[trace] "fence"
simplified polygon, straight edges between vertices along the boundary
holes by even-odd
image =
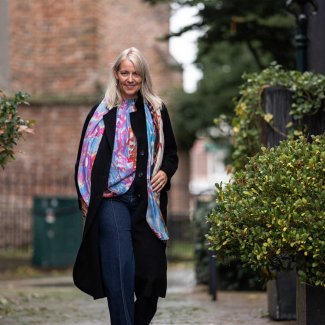
[[[32,171],[17,168],[16,170],[1,171],[0,178],[0,251],[7,251],[12,249],[29,253],[31,252],[33,239],[32,226],[33,201],[35,196],[61,196],[75,197],[75,191],[74,182],[72,173],[62,175],[58,175],[58,171],[48,172],[31,168]],[[188,217],[182,217],[175,215],[169,212],[168,223],[171,237],[175,241],[188,242],[192,242],[193,236],[193,231]]]
[[[33,200],[36,195],[45,196],[75,196],[74,184],[72,175],[57,176],[53,177],[54,173],[46,172],[19,170],[13,172],[1,171],[0,178],[0,250],[3,251],[14,249],[15,250],[21,250],[25,252],[30,252],[32,247],[32,216]]]

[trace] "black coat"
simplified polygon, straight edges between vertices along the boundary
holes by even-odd
[[[135,212],[132,233],[135,262],[135,292],[137,296],[147,296],[154,295],[164,297],[166,292],[166,272],[167,266],[164,242],[158,239],[148,225],[145,218],[147,207],[147,188],[146,179],[148,155],[148,150],[145,114],[143,100],[140,95],[136,102],[137,111],[130,113],[131,126],[137,140],[137,156],[135,186],[135,194],[138,198],[138,204]],[[78,252],[73,272],[74,283],[78,288],[97,299],[105,297],[99,254],[99,222],[97,214],[104,191],[106,189],[113,150],[116,124],[116,117],[117,107],[108,111],[104,116],[105,130],[93,166],[91,176],[91,190],[90,201],[83,234],[82,242]],[[165,141],[164,154],[161,169],[168,175],[168,182],[161,192],[160,199],[160,209],[167,222],[167,192],[170,187],[170,179],[176,171],[178,165],[177,148],[168,113],[165,106],[161,111]],[[81,197],[77,183],[77,172],[83,140],[89,122],[98,105],[92,108],[86,119],[82,132],[75,169],[75,178],[79,201]]]

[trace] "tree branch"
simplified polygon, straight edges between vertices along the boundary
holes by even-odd
[[[248,48],[252,54],[257,64],[261,70],[265,69],[264,65],[262,63],[256,50],[253,46],[250,40],[246,40],[246,45],[247,43]]]

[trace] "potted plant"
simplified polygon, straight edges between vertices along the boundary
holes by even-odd
[[[243,74],[243,83],[239,90],[239,94],[235,102],[235,114],[231,122],[231,141],[233,145],[232,162],[231,171],[242,170],[248,159],[260,151],[262,142],[266,146],[277,146],[279,140],[287,138],[287,135],[293,136],[319,134],[324,132],[325,113],[324,109],[325,91],[325,75],[310,72],[287,71],[277,64],[273,62],[268,68],[258,73]],[[269,281],[267,286],[269,315],[275,320],[296,319],[296,312],[295,271],[288,273],[278,273],[274,281]],[[220,128],[228,120],[222,116],[215,121]]]
[[[216,250],[219,258],[227,259],[231,256],[241,259],[243,263],[271,280],[279,271],[289,271],[295,269],[300,282],[319,288],[325,287],[325,241],[324,237],[325,219],[325,135],[312,137],[312,142],[308,142],[303,136],[298,139],[282,141],[279,146],[270,149],[262,148],[262,152],[249,159],[244,169],[233,174],[232,181],[223,187],[217,184],[217,207],[208,217],[211,227],[208,236],[212,249]],[[311,318],[324,317],[321,322],[316,324],[325,324],[325,314],[323,309]],[[298,324],[304,324],[300,316],[298,306]],[[325,299],[325,289],[321,291]],[[309,311],[304,308],[305,314]]]

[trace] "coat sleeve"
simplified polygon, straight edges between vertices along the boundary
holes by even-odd
[[[165,138],[164,153],[161,168],[161,170],[165,172],[167,176],[169,181],[176,171],[178,166],[177,146],[170,119],[166,106],[164,105],[161,112],[162,120],[163,124],[164,140]]]
[[[88,114],[84,123],[80,139],[77,157],[75,165],[75,171],[74,175],[75,185],[78,197],[79,207],[81,210],[81,204],[80,200],[81,198],[81,194],[79,188],[77,179],[78,173],[78,169],[80,158],[82,147],[83,142],[86,131],[90,120],[95,111],[98,106],[98,104],[94,105],[91,110]]]

